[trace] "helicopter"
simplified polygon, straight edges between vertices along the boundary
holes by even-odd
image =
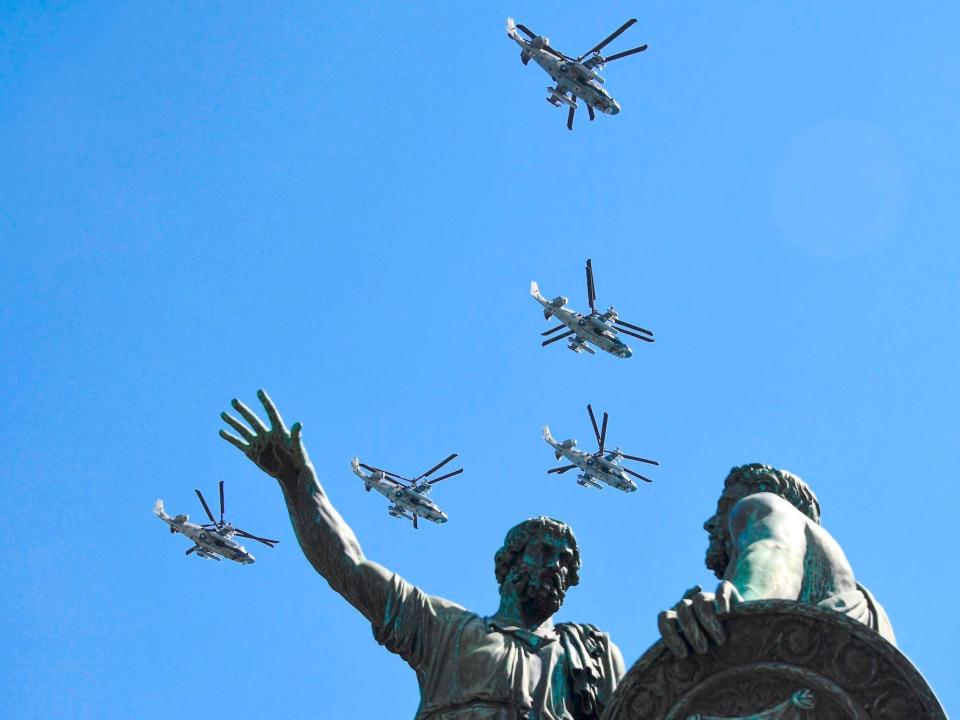
[[[363,480],[367,492],[374,488],[392,502],[387,512],[394,518],[402,517],[411,520],[414,529],[418,529],[418,517],[423,517],[441,525],[448,521],[448,517],[428,495],[434,484],[463,472],[462,468],[426,481],[427,477],[458,456],[455,452],[427,471],[411,480],[387,471],[361,463],[355,456],[350,463],[354,473]],[[360,468],[370,471],[372,475],[365,475]]]
[[[581,486],[602,489],[604,483],[625,492],[633,492],[637,490],[637,484],[627,475],[635,477],[649,483],[650,479],[620,465],[623,458],[658,466],[656,461],[626,454],[618,448],[605,453],[605,443],[608,418],[608,414],[604,412],[601,429],[599,430],[591,405],[587,404],[587,408],[598,444],[598,450],[593,453],[584,452],[576,449],[576,440],[570,439],[558,443],[552,436],[549,427],[545,425],[543,429],[543,438],[554,448],[556,459],[564,457],[573,464],[547,470],[548,474],[561,474],[575,468],[580,470],[577,482]]]
[[[566,327],[567,331],[542,342],[543,347],[566,338],[570,338],[568,348],[578,353],[585,351],[591,354],[596,352],[586,344],[591,343],[608,353],[623,359],[631,357],[633,352],[618,336],[618,332],[648,342],[654,342],[653,333],[649,330],[625,322],[619,319],[618,314],[613,306],[603,313],[597,311],[595,305],[595,291],[591,259],[586,259],[586,275],[588,300],[591,312],[588,317],[565,307],[568,301],[566,297],[559,296],[550,301],[542,296],[535,280],[531,284],[530,294],[544,307],[544,316],[547,320],[554,316],[562,323],[540,334],[546,337]]]
[[[219,482],[220,507],[220,521],[215,519],[199,489],[195,490],[211,523],[202,525],[189,522],[189,515],[181,514],[172,517],[165,512],[163,502],[160,498],[155,503],[153,514],[168,524],[171,534],[182,533],[194,542],[194,546],[185,551],[187,556],[195,552],[198,557],[219,561],[224,558],[246,565],[254,563],[256,558],[234,539],[234,535],[258,541],[272,548],[280,541],[255,536],[235,527],[224,519],[224,481]]]
[[[577,99],[582,100],[587,108],[590,121],[595,119],[594,107],[604,114],[617,115],[621,109],[617,102],[603,86],[605,79],[599,74],[605,64],[647,50],[646,44],[606,57],[599,52],[638,20],[630,19],[614,32],[581,56],[573,58],[551,48],[548,37],[536,35],[522,24],[517,24],[512,18],[508,18],[506,26],[507,35],[521,47],[521,61],[526,66],[531,58],[546,71],[556,83],[556,87],[548,87],[547,101],[556,107],[564,104],[568,106],[567,128],[572,131],[575,112],[578,107]],[[520,36],[518,30],[527,36],[528,40]]]

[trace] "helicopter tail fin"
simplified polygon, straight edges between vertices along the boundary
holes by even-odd
[[[506,32],[508,37],[518,42],[523,42],[518,35],[516,23],[512,17],[508,17],[506,23]]]
[[[162,499],[157,499],[153,510],[153,514],[159,518],[164,519],[170,517],[165,513],[164,505]]]
[[[359,458],[354,457],[351,462],[351,468],[354,473],[355,474],[364,481],[364,485],[367,492],[371,491],[372,486],[370,480],[373,478],[364,475],[360,468]]]
[[[544,425],[542,431],[543,436],[544,440],[548,442],[549,444],[554,445],[555,441],[552,435],[548,425]]]
[[[544,318],[549,319],[553,314],[551,304],[540,292],[539,287],[536,281],[531,281],[530,290],[530,295],[539,303],[544,307]]]

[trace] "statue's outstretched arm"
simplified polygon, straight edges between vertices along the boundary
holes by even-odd
[[[269,428],[246,406],[235,398],[230,403],[247,425],[224,411],[220,416],[240,437],[220,429],[220,436],[239,449],[262,470],[279,481],[282,488],[291,520],[302,551],[318,573],[324,577],[335,591],[342,595],[372,622],[383,616],[383,606],[387,601],[391,573],[381,566],[366,559],[355,535],[333,506],[318,480],[301,438],[301,424],[297,421],[288,431],[273,402],[262,389],[256,394],[263,405],[270,424]]]

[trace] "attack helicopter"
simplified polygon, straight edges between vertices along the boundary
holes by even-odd
[[[357,457],[352,459],[351,466],[354,473],[363,480],[367,492],[375,489],[393,503],[388,509],[388,514],[395,518],[402,517],[411,520],[414,529],[418,529],[418,516],[439,524],[448,522],[448,517],[428,495],[434,484],[463,472],[462,468],[429,480],[426,478],[458,456],[454,453],[422,474],[411,480],[387,471],[361,463]],[[362,472],[361,468],[368,470],[371,474],[367,475]]]
[[[598,444],[598,450],[593,453],[584,452],[576,449],[576,440],[570,439],[558,443],[552,436],[549,427],[545,425],[543,429],[543,437],[554,449],[557,460],[564,456],[571,464],[548,470],[548,474],[561,474],[575,468],[579,468],[577,483],[582,486],[603,489],[603,483],[626,492],[633,492],[637,490],[637,484],[627,475],[635,477],[649,483],[650,479],[620,464],[624,458],[657,466],[659,462],[623,453],[619,447],[611,451],[605,452],[605,443],[608,418],[608,414],[604,412],[601,429],[599,430],[591,405],[587,404],[587,408]]]
[[[638,20],[630,19],[614,32],[581,56],[573,58],[551,48],[548,37],[536,35],[522,24],[517,24],[512,18],[508,18],[506,28],[508,36],[521,47],[521,61],[526,66],[531,58],[546,71],[556,83],[556,87],[548,87],[546,101],[558,108],[562,103],[568,106],[567,128],[572,131],[575,112],[578,107],[577,98],[586,105],[590,121],[595,119],[594,107],[604,114],[614,115],[620,112],[620,105],[603,86],[605,79],[599,74],[605,64],[647,50],[646,44],[604,58],[599,52]],[[519,36],[518,30],[530,39]]]
[[[168,524],[171,534],[182,533],[195,543],[185,552],[186,556],[195,553],[199,557],[218,561],[224,558],[243,564],[254,564],[255,557],[233,538],[237,536],[258,541],[272,548],[280,541],[258,537],[239,529],[224,520],[224,484],[221,480],[219,484],[220,506],[220,520],[216,520],[210,510],[200,490],[195,490],[211,523],[200,525],[189,522],[189,515],[181,514],[172,517],[166,513],[161,498],[156,501],[153,512],[159,518]]]
[[[597,312],[595,304],[595,291],[591,259],[586,259],[586,275],[588,300],[591,313],[587,316],[565,307],[568,301],[566,297],[559,296],[551,301],[542,296],[535,280],[531,284],[530,294],[544,307],[544,316],[547,320],[554,316],[562,323],[540,334],[547,337],[560,330],[566,329],[567,331],[542,342],[543,347],[566,338],[570,338],[567,348],[578,353],[584,351],[595,355],[594,350],[587,345],[588,342],[619,358],[628,358],[632,356],[632,351],[617,335],[621,333],[651,343],[655,341],[651,331],[620,320],[617,312],[613,306],[603,313]]]

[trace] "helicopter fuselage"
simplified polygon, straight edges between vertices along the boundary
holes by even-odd
[[[154,509],[154,514],[169,526],[171,533],[181,533],[194,542],[194,548],[188,549],[188,554],[194,552],[200,557],[219,561],[223,558],[243,564],[253,564],[255,560],[254,556],[241,545],[233,539],[232,527],[228,525],[226,530],[220,530],[191,523],[187,515],[179,515],[172,517],[165,512],[162,501],[158,500]]]
[[[508,30],[508,34],[521,48],[521,59],[526,65],[531,58],[556,82],[556,86],[547,88],[549,94],[547,100],[556,106],[563,103],[576,108],[576,103],[565,96],[567,92],[605,114],[616,115],[622,108],[603,86],[604,80],[599,74],[597,67],[589,62],[579,62],[574,59],[561,57],[543,48],[549,45],[549,41],[544,38],[538,38],[534,41],[528,41],[515,32]]]
[[[633,492],[637,490],[637,485],[626,473],[618,461],[620,456],[616,451],[605,454],[592,454],[576,449],[576,440],[557,442],[550,436],[549,429],[544,428],[544,439],[553,447],[558,460],[562,457],[566,459],[580,470],[577,481],[579,485],[602,489],[602,483],[626,492]]]
[[[391,480],[382,471],[375,471],[368,475],[364,474],[360,468],[358,460],[354,459],[352,466],[353,472],[363,480],[367,489],[374,489],[388,499],[393,504],[388,509],[388,513],[393,517],[401,517],[412,520],[417,516],[424,518],[438,524],[442,524],[448,521],[448,517],[434,501],[428,497],[430,485],[422,489],[405,487]]]
[[[612,323],[616,315],[612,308],[603,314],[584,315],[566,307],[566,299],[560,298],[550,301],[543,297],[534,283],[530,294],[544,307],[544,314],[547,319],[554,317],[575,334],[568,341],[568,348],[578,353],[582,351],[593,352],[586,344],[588,342],[610,354],[623,359],[631,357],[633,352],[618,336],[617,330]]]

